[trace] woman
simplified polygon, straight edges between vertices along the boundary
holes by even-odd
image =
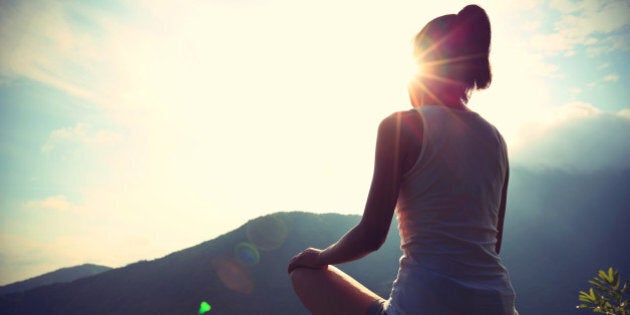
[[[413,110],[393,114],[382,121],[378,130],[374,176],[361,222],[337,242],[324,250],[309,248],[294,257],[288,267],[294,289],[304,305],[314,314],[385,314],[389,315],[408,314],[451,315],[473,314],[494,315],[517,314],[514,308],[514,292],[507,273],[498,256],[501,245],[508,177],[508,163],[505,143],[497,130],[477,114],[467,109],[466,104],[471,91],[488,87],[491,81],[489,54],[491,32],[488,17],[482,8],[471,4],[455,14],[438,17],[427,24],[414,39],[414,56],[422,71],[408,87]],[[380,297],[332,265],[356,260],[378,249],[384,243],[395,209],[398,217],[402,252],[399,269],[389,300]]]

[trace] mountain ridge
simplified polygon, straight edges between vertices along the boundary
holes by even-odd
[[[280,212],[251,220],[233,231],[191,247],[151,261],[141,261],[94,276],[77,280],[71,283],[60,283],[37,288],[23,292],[0,296],[0,314],[35,314],[43,312],[51,314],[148,314],[153,313],[176,314],[194,314],[202,301],[207,301],[219,314],[307,314],[291,290],[286,270],[286,265],[290,257],[304,247],[304,243],[322,247],[334,241],[359,221],[359,216],[332,214],[312,214],[301,212]],[[281,231],[275,234],[280,238],[261,238],[261,231]],[[373,290],[387,294],[387,285],[376,283]],[[354,267],[349,264],[347,269],[359,275],[360,264]],[[390,272],[390,285],[396,267],[394,258]],[[371,259],[385,256],[385,251]]]
[[[24,291],[41,286],[59,283],[71,282],[78,279],[98,274],[112,269],[111,267],[87,263],[85,264],[62,268],[23,280],[0,286],[0,295]]]
[[[211,314],[308,314],[292,291],[286,271],[286,264],[293,255],[308,246],[323,248],[335,241],[361,219],[359,215],[319,214],[300,212],[279,212],[250,220],[236,229],[215,238],[151,261],[141,261],[69,283],[54,284],[17,293],[0,296],[0,314],[8,314],[163,314],[196,314],[201,301],[212,305]],[[578,291],[589,288],[587,281],[599,270],[614,266],[626,280],[630,274],[630,255],[625,249],[625,236],[630,228],[629,198],[630,194],[630,171],[610,173],[574,174],[552,171],[536,171],[513,168],[510,184],[504,239],[501,256],[510,273],[517,296],[517,308],[521,314],[585,314],[576,308]],[[383,297],[387,297],[401,257],[395,219],[386,241],[382,248],[358,261],[341,265],[343,270]]]

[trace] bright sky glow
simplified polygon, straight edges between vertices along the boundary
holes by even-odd
[[[460,10],[468,2],[458,1],[318,1],[274,0],[159,1],[65,2],[67,1],[0,1],[0,200],[0,285],[60,268],[89,262],[117,267],[142,259],[152,259],[218,236],[257,216],[278,211],[297,210],[361,214],[371,177],[376,128],[380,120],[392,112],[411,108],[406,94],[413,36],[429,19]],[[630,74],[630,3],[626,1],[529,0],[525,1],[478,1],[489,13],[493,29],[492,62],[494,77],[490,89],[472,95],[471,106],[496,125],[507,138],[514,164],[594,170],[610,167],[629,167],[630,93],[624,83]],[[597,151],[588,150],[588,144],[598,144]]]

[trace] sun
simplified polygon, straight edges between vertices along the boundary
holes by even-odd
[[[426,64],[417,61],[414,57],[410,55],[404,62],[404,70],[402,76],[406,82],[411,82],[411,80],[416,80],[424,75],[426,70]]]

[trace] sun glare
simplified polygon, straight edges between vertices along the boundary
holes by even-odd
[[[425,65],[416,61],[411,55],[410,57],[406,58],[405,62],[404,63],[404,74],[403,76],[406,81],[409,81],[419,77],[423,75],[425,70]]]

